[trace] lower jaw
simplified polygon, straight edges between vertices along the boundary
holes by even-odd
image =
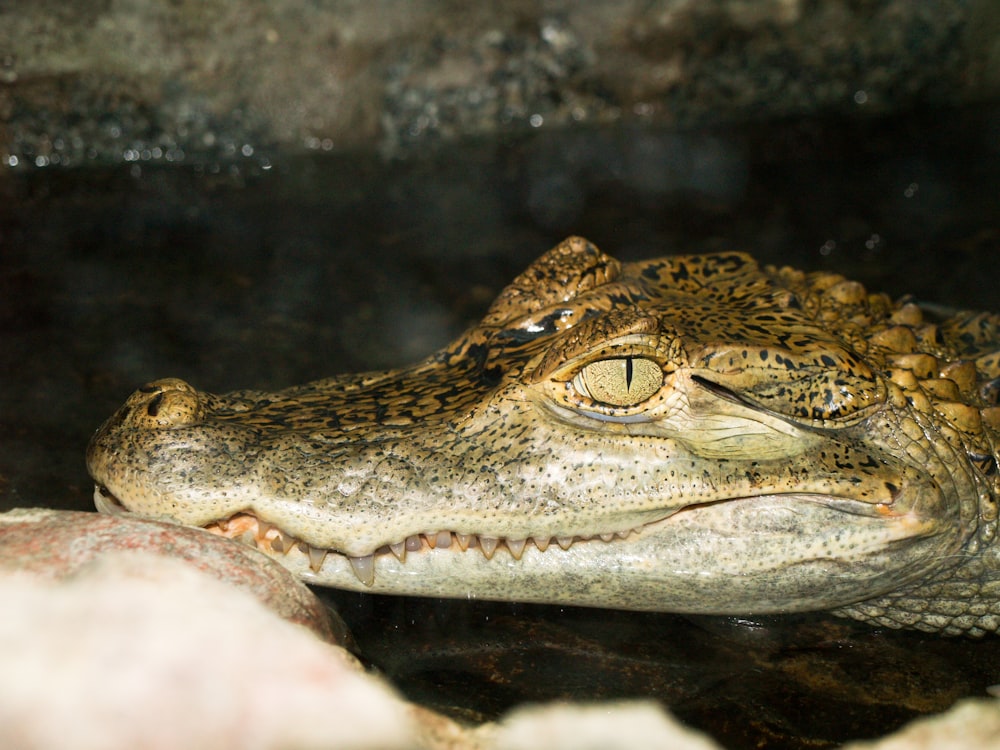
[[[592,536],[504,539],[446,531],[415,534],[359,558],[312,546],[245,512],[208,525],[207,530],[257,548],[308,583],[373,593],[458,598],[477,598],[643,610],[715,614],[740,614],[809,611],[851,604],[894,589],[918,572],[925,559],[941,554],[943,546],[928,539],[902,549],[894,545],[921,531],[898,518],[861,551],[796,560],[790,557],[772,568],[751,565],[763,551],[793,551],[804,541],[802,531],[776,526],[765,531],[758,527],[768,508],[788,510],[790,497],[765,496],[690,508],[638,528]],[[99,491],[94,499],[100,510],[115,513],[127,512],[114,498]],[[826,507],[825,526],[840,528],[846,515]],[[892,519],[869,513],[869,523],[890,523]]]

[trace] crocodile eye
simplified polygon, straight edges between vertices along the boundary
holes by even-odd
[[[595,361],[583,367],[573,379],[573,385],[579,392],[595,401],[614,406],[632,406],[646,400],[659,390],[663,383],[663,374],[659,364],[652,360],[639,357],[623,357]]]

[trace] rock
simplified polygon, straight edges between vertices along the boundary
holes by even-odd
[[[211,748],[405,748],[418,733],[409,707],[384,685],[364,675],[351,656],[265,609],[249,594],[215,580],[185,562],[138,552],[109,552],[61,582],[7,571],[0,578],[0,591],[5,613],[0,623],[0,719],[6,748],[72,749],[207,747]]]
[[[686,728],[652,702],[631,701],[600,704],[536,706],[515,710],[502,721],[491,740],[493,750],[716,750],[720,747],[702,734]]]
[[[947,712],[937,716],[917,720],[890,736],[877,741],[851,743],[842,750],[994,750],[1000,747],[1000,702],[989,699],[970,699],[961,702]]]
[[[825,114],[902,112],[925,105],[957,105],[984,100],[1000,89],[997,5],[991,2],[878,0],[871,2],[784,0],[662,0],[655,2],[592,0],[576,3],[452,4],[431,0],[392,0],[375,4],[354,0],[302,4],[298,0],[180,3],[133,0],[126,2],[47,4],[7,3],[0,12],[0,162],[8,166],[78,165],[97,162],[227,163],[236,169],[270,168],[274,148],[327,150],[379,146],[394,153],[410,144],[460,137],[621,122],[688,125]]]
[[[280,617],[305,626],[322,639],[343,645],[349,642],[347,627],[333,616],[306,586],[280,566],[254,550],[197,529],[164,523],[90,513],[36,509],[17,509],[0,515],[0,570],[56,581],[72,578],[89,565],[113,552],[122,552],[115,560],[126,570],[133,568],[136,576],[144,575],[152,557],[182,560],[222,582],[251,594]],[[133,560],[129,553],[143,553]]]

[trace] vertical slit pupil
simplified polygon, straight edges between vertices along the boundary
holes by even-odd
[[[626,390],[630,389],[633,376],[633,361],[631,357],[627,357],[625,361]]]

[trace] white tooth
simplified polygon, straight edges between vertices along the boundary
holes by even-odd
[[[491,559],[495,551],[498,544],[498,539],[494,538],[479,536],[479,545],[482,552],[487,559]]]
[[[613,540],[615,535],[614,533],[603,533],[605,534],[600,534],[600,538],[605,542],[609,542]]]
[[[309,565],[313,572],[318,572],[321,568],[329,550],[325,549],[308,546],[308,551]]]
[[[563,550],[567,550],[573,543],[573,536],[560,536],[556,537],[556,541]]]
[[[407,537],[405,541],[405,550],[412,552],[420,551],[422,544],[420,535],[413,535]]]
[[[257,547],[257,542],[253,529],[247,529],[237,538],[240,542],[250,547]]]
[[[374,582],[374,555],[369,555],[364,557],[347,557],[350,563],[353,571],[357,578],[366,586],[372,586]]]
[[[407,547],[405,541],[390,544],[389,547],[392,552],[400,562],[405,562]]]
[[[469,535],[456,533],[455,536],[458,545],[462,551],[467,551],[472,535]]]
[[[626,531],[622,531],[616,532],[616,536],[617,536],[622,539],[624,539],[628,537],[631,532],[631,530],[624,530]]]
[[[433,549],[436,547],[437,537],[437,532],[425,532],[422,536],[430,548]]]
[[[436,546],[445,549],[450,548],[452,539],[451,532],[447,531],[442,531],[437,533]]]
[[[513,557],[517,560],[521,559],[527,539],[513,540],[509,539],[505,541],[508,548]]]
[[[533,538],[533,542],[538,549],[543,552],[547,549],[551,541],[550,538],[539,539],[541,538]]]

